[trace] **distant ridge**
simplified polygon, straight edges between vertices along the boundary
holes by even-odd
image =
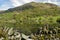
[[[32,9],[36,7],[41,6],[39,8],[43,7],[41,8],[45,7],[46,9],[48,5],[50,8],[53,7],[59,7],[57,5],[50,3],[41,3],[33,2],[29,2],[31,3],[24,4],[24,5],[13,8],[9,8],[9,9],[5,11],[16,11],[14,10],[19,11],[17,10],[21,11],[26,9],[30,9],[31,8]],[[4,11],[6,10],[2,11],[2,12],[6,12]]]
[[[42,6],[46,5],[47,6],[58,6],[56,4],[48,3],[42,3],[32,2],[30,3],[24,4],[24,5],[13,8],[7,10],[16,9],[17,7],[17,9],[21,8],[20,9],[24,10],[24,8],[33,8],[35,5],[40,4],[42,4],[38,6],[44,5]],[[33,6],[33,4],[34,4],[34,5]]]

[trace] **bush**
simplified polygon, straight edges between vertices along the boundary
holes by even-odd
[[[59,18],[55,21],[58,23],[60,23],[60,18]]]

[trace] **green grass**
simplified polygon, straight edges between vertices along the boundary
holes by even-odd
[[[49,24],[49,25],[52,25],[54,27],[54,25],[52,24],[58,25],[56,21],[59,18],[60,18],[60,7],[57,6],[53,4],[52,4],[52,6],[50,4],[46,4],[46,3],[44,4],[44,3],[35,3],[33,2],[33,3],[28,3],[28,5],[26,3],[25,6],[24,5],[22,6],[23,7],[23,10],[21,10],[21,8],[20,8],[21,6],[13,9],[12,10],[11,12],[10,9],[5,12],[3,14],[0,14],[0,28],[2,26],[4,27],[6,26],[6,27],[15,27],[23,31],[23,32],[25,31],[26,33],[27,31],[31,33],[32,30],[34,31],[35,29],[37,29],[38,27],[44,26],[44,24]],[[29,5],[32,6],[32,8],[29,7]],[[24,7],[23,6],[24,6]],[[27,7],[28,7],[28,8]],[[34,30],[33,30],[34,29]]]

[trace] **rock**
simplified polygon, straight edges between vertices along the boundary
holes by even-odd
[[[22,34],[22,38],[24,38],[26,40],[34,40],[32,38],[28,38],[31,36],[27,36],[24,34]]]
[[[4,31],[6,34],[9,29],[9,27],[5,27],[3,31]]]
[[[0,40],[4,40],[3,36],[2,38],[1,36]]]
[[[15,38],[21,40],[21,34],[19,32],[15,32],[14,34]]]
[[[22,38],[27,39],[28,39],[29,36],[26,36],[26,35],[22,33]]]
[[[10,30],[9,28],[8,35],[12,35],[13,33],[13,28],[11,28]]]

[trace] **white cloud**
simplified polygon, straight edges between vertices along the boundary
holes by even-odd
[[[57,0],[35,0],[35,2],[38,2],[49,3],[57,4],[58,3]]]
[[[48,3],[58,4],[57,0],[51,1],[53,0],[48,0]]]
[[[29,3],[30,2],[35,0],[24,0],[25,3]]]
[[[7,3],[0,6],[0,10],[3,10],[4,9],[4,10],[10,8],[11,5],[12,5],[15,7],[25,4],[25,3],[28,3],[33,1],[35,1],[35,2],[42,2],[44,3],[47,2],[47,3],[53,3],[54,4],[60,5],[60,2],[58,3],[57,0],[52,1],[52,0],[10,0],[11,3],[10,4],[7,4]],[[11,4],[11,5],[10,4]]]
[[[50,3],[57,4],[57,0],[51,1],[53,0],[48,0],[47,3]]]
[[[10,8],[11,7],[6,4],[5,4],[0,6],[0,10],[6,10]]]
[[[13,3],[11,4],[16,7],[17,6],[21,5],[22,4],[18,1],[20,0],[9,0]]]
[[[10,0],[12,3],[14,7],[20,6],[20,5],[31,2],[31,1],[40,2],[47,3],[45,2],[49,3],[58,4],[56,1],[58,0],[51,1],[53,0]]]
[[[9,0],[13,3],[12,4],[14,7],[19,6],[25,3],[28,3],[34,0]]]
[[[60,2],[59,2],[56,4],[60,6]]]

